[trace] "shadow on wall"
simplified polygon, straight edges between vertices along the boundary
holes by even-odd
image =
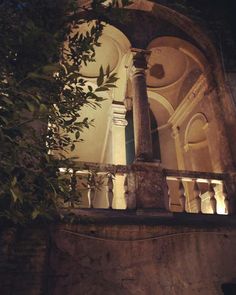
[[[165,76],[165,72],[164,68],[162,64],[155,64],[155,65],[151,67],[150,71],[150,75],[158,79],[163,79]]]
[[[236,279],[234,279],[234,282],[228,283],[221,284],[223,285],[221,287],[224,295],[236,295]]]

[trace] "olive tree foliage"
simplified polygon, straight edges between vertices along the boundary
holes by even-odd
[[[105,0],[92,0],[91,8],[79,7],[81,1],[69,0],[2,0],[0,4],[0,121],[0,219],[7,219],[14,223],[27,223],[37,218],[52,218],[60,216],[58,205],[58,200],[70,201],[71,192],[70,179],[60,175],[59,170],[62,162],[49,155],[55,150],[58,154],[65,153],[69,149],[73,150],[75,143],[81,139],[80,134],[83,128],[88,128],[91,122],[88,118],[82,120],[80,116],[82,107],[86,104],[96,108],[103,99],[101,93],[113,86],[117,79],[115,74],[110,74],[109,68],[103,70],[101,67],[96,87],[87,86],[86,81],[80,74],[80,67],[96,59],[94,47],[100,45],[99,41],[104,25],[100,16],[107,13],[117,5],[117,1],[112,1],[109,5],[104,7]],[[91,22],[86,33],[79,35],[79,27],[90,20],[86,20],[81,16],[86,9],[91,19],[101,19]],[[120,1],[125,5],[130,1]]]

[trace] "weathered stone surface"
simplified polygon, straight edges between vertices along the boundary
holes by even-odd
[[[54,245],[51,254],[50,264],[54,276],[50,283],[50,294],[90,294],[95,295],[106,294],[113,295],[139,294],[141,295],[152,294],[171,295],[169,294],[190,295],[200,294],[209,295],[221,294],[221,284],[229,282],[236,276],[235,252],[236,242],[235,230],[216,228],[209,229],[168,226],[78,226],[59,227],[53,234]]]
[[[165,202],[165,200],[167,197],[167,187],[165,179],[162,172],[160,171],[159,173],[151,171],[147,172],[143,171],[138,171],[140,172],[136,172],[136,196],[137,208],[155,208],[163,210],[167,209]]]
[[[86,224],[59,224],[49,228],[38,228],[11,229],[3,231],[0,237],[0,282],[1,294],[8,295],[32,295],[36,294],[65,295],[76,295],[85,294],[98,295],[102,294],[107,295],[153,294],[168,295],[172,294],[181,295],[193,295],[197,294],[212,295],[222,294],[221,289],[221,284],[233,282],[236,277],[236,251],[236,231],[235,222],[228,222],[233,218],[211,216],[201,223],[200,216],[194,215],[195,225],[188,223],[193,215],[182,214],[180,224],[176,217],[170,217],[169,225],[163,218],[156,218],[156,223],[149,225],[131,223],[121,224],[110,224],[107,217],[108,226],[100,222],[92,223],[89,219]],[[216,226],[217,222],[222,219],[226,222],[224,226]],[[50,232],[50,244],[48,237]],[[212,218],[213,223],[209,222]]]
[[[47,294],[45,287],[46,285],[45,280],[47,277],[47,273],[48,243],[48,234],[47,230],[40,228],[17,228],[11,228],[6,230],[1,231],[0,236],[0,293],[4,295],[32,295]]]
[[[133,50],[133,70],[132,77],[133,99],[133,109],[134,131],[135,153],[135,159],[141,161],[149,161],[153,159],[153,155],[151,133],[148,98],[147,93],[146,78],[145,69],[147,68],[147,64],[146,59],[147,51],[139,51]]]
[[[128,193],[130,197],[134,196],[136,200],[134,205],[129,207],[132,208],[146,208],[159,209],[163,211],[168,211],[168,196],[166,179],[163,170],[158,163],[136,162],[130,166],[131,171],[128,175],[128,189],[129,189]]]

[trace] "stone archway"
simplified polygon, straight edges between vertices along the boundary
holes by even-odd
[[[210,39],[200,28],[198,25],[189,18],[180,13],[165,6],[150,1],[142,0],[134,0],[132,5],[126,8],[140,11],[144,11],[157,18],[161,18],[171,23],[185,32],[189,36],[194,39],[195,42],[205,55],[208,62],[208,69],[205,74],[207,78],[209,87],[208,92],[210,92],[215,88],[215,94],[212,103],[217,123],[218,136],[221,144],[219,145],[220,152],[225,160],[222,164],[222,170],[234,170],[233,156],[235,152],[232,155],[232,150],[235,151],[236,141],[235,137],[231,136],[233,129],[236,133],[236,126],[235,109],[232,98],[227,87],[226,87],[224,75],[219,52]],[[236,163],[236,158],[234,160]]]

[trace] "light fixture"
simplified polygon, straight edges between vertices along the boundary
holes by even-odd
[[[132,97],[128,96],[126,96],[123,102],[127,111],[131,111],[132,109],[132,105],[133,105],[132,101]]]

